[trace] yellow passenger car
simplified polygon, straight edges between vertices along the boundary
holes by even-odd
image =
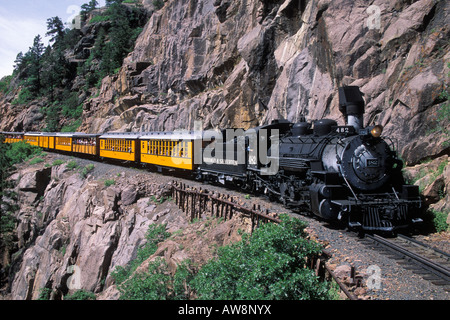
[[[98,142],[100,135],[98,134],[89,134],[77,133],[72,136],[73,151],[74,153],[78,153],[96,156],[99,152],[98,150],[99,140]]]
[[[100,146],[99,151],[100,153],[100,157],[108,158],[126,161],[139,161],[139,157],[138,154],[139,150],[137,146],[139,134],[129,133],[110,133],[100,136],[99,140]]]
[[[56,134],[54,133],[42,133],[40,137],[39,136],[39,140],[38,144],[40,148],[41,147],[45,149],[54,149],[55,147],[55,138]]]
[[[69,152],[72,152],[72,145],[73,133],[57,133],[55,137],[55,149],[57,150]]]
[[[3,132],[1,133],[4,137],[4,142],[7,143],[14,143],[19,142],[24,140],[24,133],[7,132]]]
[[[41,135],[41,133],[25,133],[24,136],[24,142],[25,142],[31,145],[35,146],[39,146],[39,142]]]
[[[144,136],[140,137],[140,162],[151,164],[158,166],[188,170],[194,170],[195,165],[194,156],[194,141],[197,139],[201,139],[201,137],[197,137],[192,133],[160,133],[156,132],[154,133],[150,133]]]

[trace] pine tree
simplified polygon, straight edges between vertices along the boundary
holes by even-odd
[[[60,18],[58,16],[47,19],[47,31],[46,36],[52,36],[52,37],[49,42],[54,42],[55,44],[62,40],[63,40],[65,33],[65,29],[64,24]]]
[[[33,45],[25,55],[22,60],[21,65],[24,70],[26,67],[25,73],[20,77],[26,79],[25,86],[32,92],[35,97],[39,94],[41,87],[41,74],[42,64],[41,59],[43,55],[44,51],[44,45],[41,37],[42,36],[38,35],[34,38]]]
[[[94,0],[91,0],[89,3],[90,10],[92,11],[92,10],[96,9],[96,8],[98,5],[98,1]]]

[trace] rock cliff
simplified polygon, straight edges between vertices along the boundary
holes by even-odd
[[[138,131],[192,129],[195,121],[202,121],[203,128],[232,127],[249,128],[281,117],[296,122],[304,114],[309,121],[329,116],[342,124],[344,120],[338,110],[337,87],[344,85],[359,85],[364,94],[367,105],[365,124],[381,123],[384,127],[386,135],[398,140],[398,146],[404,160],[411,164],[449,152],[447,120],[437,117],[447,103],[446,92],[449,82],[449,3],[444,1],[423,0],[419,1],[373,1],[369,3],[349,1],[309,1],[291,0],[281,1],[184,0],[180,1],[167,1],[161,10],[154,12],[138,39],[134,51],[126,58],[119,74],[104,79],[98,96],[86,104],[82,130],[91,132],[114,131]]]
[[[385,135],[395,139],[402,158],[411,166],[427,158],[435,158],[449,153],[449,84],[450,62],[448,21],[450,4],[446,1],[430,0],[363,1],[295,0],[266,1],[262,0],[193,0],[165,1],[163,8],[157,9],[147,0],[142,2],[148,20],[136,42],[133,51],[124,59],[122,67],[114,74],[104,78],[99,89],[91,88],[89,92],[81,92],[87,80],[77,77],[70,83],[72,92],[78,92],[84,99],[81,131],[88,132],[193,129],[196,121],[201,122],[204,129],[233,127],[246,129],[281,117],[296,123],[303,114],[310,121],[327,117],[332,118],[343,124],[344,120],[338,109],[338,86],[359,85],[367,103],[365,124],[382,124],[385,128]],[[31,102],[26,105],[11,104],[17,96],[20,85],[2,96],[0,130],[42,130],[44,100]],[[90,54],[101,28],[107,28],[108,22],[98,22],[82,27],[80,40],[75,47],[66,52],[66,58],[74,68]]]
[[[58,300],[79,290],[96,293],[99,299],[118,299],[119,294],[110,275],[117,266],[125,267],[135,258],[140,247],[144,245],[150,224],[166,224],[169,232],[175,235],[164,243],[152,257],[160,256],[165,258],[170,268],[175,269],[177,264],[186,259],[202,264],[211,258],[218,247],[240,239],[237,229],[246,230],[246,222],[239,217],[225,222],[209,220],[208,224],[200,223],[189,223],[183,212],[169,199],[171,179],[136,170],[99,164],[86,177],[80,174],[82,167],[74,169],[73,159],[47,169],[44,163],[19,169],[11,178],[20,208],[15,215],[17,222],[15,244],[10,253],[4,255],[0,264],[9,274],[5,292],[10,292],[6,297],[16,300],[35,300],[47,294],[46,298]],[[45,157],[45,163],[54,163],[54,154]],[[108,178],[116,182],[109,186],[104,181]]]

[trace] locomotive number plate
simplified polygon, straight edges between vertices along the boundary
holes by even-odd
[[[375,168],[379,167],[379,159],[367,159],[367,162],[366,163],[367,167],[371,168]]]

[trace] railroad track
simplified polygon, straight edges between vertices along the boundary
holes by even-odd
[[[395,238],[388,239],[377,235],[370,235],[366,234],[365,239],[369,240],[376,248],[380,248],[386,252],[400,264],[417,274],[421,275],[424,279],[429,281],[436,285],[443,287],[445,291],[450,292],[450,254],[431,247],[412,238],[400,234]]]

